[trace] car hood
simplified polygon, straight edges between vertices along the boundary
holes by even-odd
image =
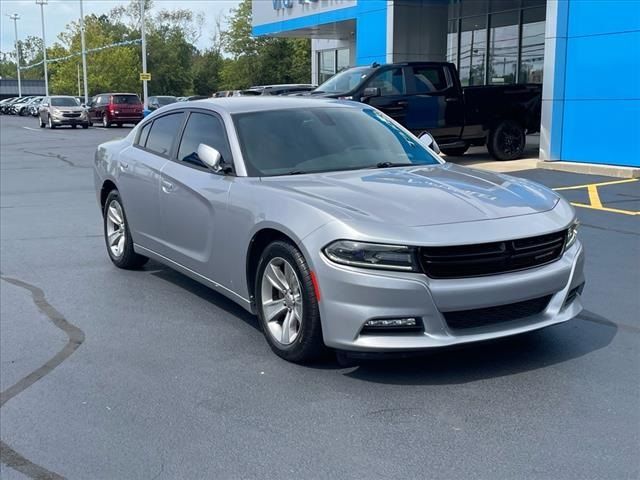
[[[338,218],[349,220],[382,222],[387,224],[403,226],[423,226],[486,220],[539,213],[553,209],[560,197],[554,192],[533,182],[505,175],[476,170],[445,163],[440,165],[348,171],[301,175],[293,177],[268,177],[262,179],[263,185],[283,191],[333,214]]]

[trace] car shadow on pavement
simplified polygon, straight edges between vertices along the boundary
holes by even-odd
[[[617,334],[618,326],[614,323],[589,311],[584,311],[581,315],[566,323],[541,330],[499,340],[479,343],[463,347],[441,349],[409,358],[386,357],[378,359],[373,358],[360,361],[358,367],[345,373],[348,377],[369,382],[400,385],[435,385],[462,384],[485,379],[512,375],[547,367],[581,357],[609,345]]]

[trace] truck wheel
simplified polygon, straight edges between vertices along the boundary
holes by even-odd
[[[490,154],[497,160],[513,160],[519,158],[522,154],[524,150],[526,142],[525,130],[520,124],[512,120],[505,120],[492,129],[489,135],[487,146]]]
[[[448,156],[463,156],[470,146],[466,145],[464,147],[446,148],[440,148],[441,152]]]

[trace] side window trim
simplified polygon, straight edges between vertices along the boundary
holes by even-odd
[[[188,122],[192,114],[197,113],[211,116],[217,119],[220,123],[222,127],[222,132],[227,145],[228,152],[231,157],[230,161],[224,158],[225,163],[230,165],[233,170],[231,175],[235,177],[236,168],[231,146],[227,132],[226,125],[221,115],[214,111],[205,109],[193,108],[184,110],[186,116],[179,135],[179,140],[175,146],[175,152],[169,160],[173,161],[187,167],[211,173],[215,173],[205,167],[200,167],[192,163],[184,162],[177,157]]]
[[[180,110],[167,112],[163,115],[157,116],[148,122],[141,124],[139,129],[136,133],[136,137],[133,146],[156,156],[170,160],[173,160],[177,153],[178,137],[181,138],[186,122],[185,120],[188,116],[188,111],[180,109]],[[150,130],[147,136],[147,141],[152,128],[156,120],[174,114],[183,114],[183,117],[181,125],[179,129],[179,135],[176,135],[173,140],[168,154],[161,154],[146,147],[146,141],[144,147],[138,144],[142,130],[146,125],[150,125]]]

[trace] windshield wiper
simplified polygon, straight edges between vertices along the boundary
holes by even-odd
[[[299,171],[293,171],[286,174],[288,175],[299,175],[309,173],[305,171],[297,170]]]
[[[417,164],[411,163],[404,163],[384,162],[378,162],[375,167],[369,167],[372,168],[386,168],[397,167],[410,166],[414,166]]]

